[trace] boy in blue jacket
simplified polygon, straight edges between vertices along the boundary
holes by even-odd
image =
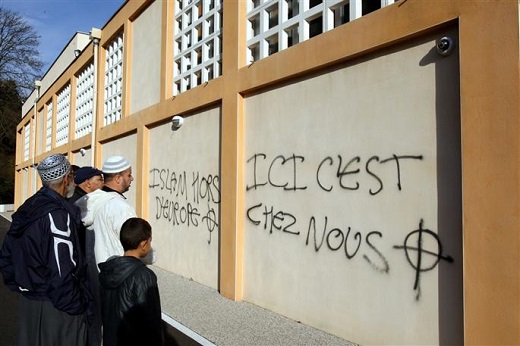
[[[99,275],[103,329],[103,346],[124,345],[163,345],[163,332],[159,292],[155,273],[147,267],[142,260],[151,250],[152,232],[150,224],[146,220],[139,218],[129,218],[121,227],[120,238],[124,251],[124,256],[113,256],[105,262],[99,264],[100,271]]]

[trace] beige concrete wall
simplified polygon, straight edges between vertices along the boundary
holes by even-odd
[[[81,167],[84,166],[92,166],[92,152],[90,149],[86,149],[83,156],[80,152],[76,152],[72,153],[71,157],[71,161],[72,163]]]
[[[22,177],[21,178],[21,197],[24,202],[33,192],[31,188],[32,184],[29,178],[29,172],[24,170],[23,169],[20,173]],[[31,169],[33,168],[29,168],[27,169]]]
[[[460,108],[458,84],[458,53],[444,58],[432,50],[441,31],[436,36],[418,40],[412,45],[391,48],[322,75],[258,93],[245,99],[246,119],[245,133],[246,143],[246,200],[244,242],[244,299],[308,324],[362,344],[433,344],[462,342],[462,244],[460,156],[451,153],[460,153]],[[439,327],[441,310],[451,309],[450,304],[459,305],[448,318],[453,327],[449,338]],[[458,298],[450,302],[443,300],[443,288]],[[440,282],[449,278],[449,287],[441,288]],[[452,212],[443,213],[446,204],[452,205]],[[438,88],[442,85],[452,85],[450,89]],[[458,40],[455,31],[450,36]]]
[[[466,344],[496,344],[511,345],[520,343],[520,271],[519,230],[520,225],[519,150],[520,115],[519,89],[519,18],[517,1],[480,1],[440,0],[435,2],[418,0],[401,1],[251,64],[246,59],[246,27],[247,1],[225,1],[223,20],[223,76],[172,98],[173,42],[174,2],[162,2],[160,97],[158,102],[136,112],[131,110],[129,97],[139,97],[129,89],[134,86],[133,55],[132,22],[142,16],[147,17],[147,7],[158,1],[127,1],[103,29],[101,48],[123,29],[130,45],[125,50],[126,63],[131,65],[125,72],[123,119],[105,128],[98,126],[95,141],[87,136],[37,156],[35,162],[53,152],[72,153],[95,142],[94,156],[99,165],[106,156],[105,147],[135,153],[138,182],[134,185],[138,212],[149,217],[147,184],[151,157],[148,149],[150,130],[179,113],[193,114],[218,104],[221,108],[220,167],[221,181],[219,271],[219,293],[231,299],[240,300],[251,292],[245,277],[251,271],[243,271],[253,253],[245,253],[250,225],[244,214],[249,207],[245,190],[247,175],[246,131],[247,127],[246,100],[257,95],[266,95],[269,89],[282,90],[290,83],[299,83],[331,73],[335,67],[339,72],[349,63],[361,64],[362,60],[387,55],[391,48],[406,49],[416,46],[427,35],[444,33],[447,28],[458,28],[459,72],[460,90],[462,218],[463,305],[458,304],[458,295],[450,296],[451,279],[438,274],[439,302],[452,300],[455,309],[463,309],[463,337]],[[36,108],[56,99],[56,95],[93,56],[89,48],[68,67],[42,96]],[[29,108],[18,127],[17,172],[31,168],[32,158],[24,160],[22,156],[23,138],[20,134],[34,112]],[[451,335],[454,311],[439,309],[439,343],[446,344],[443,335]],[[451,175],[437,173],[437,199],[445,202],[451,194]],[[439,203],[437,207],[439,232],[443,229],[441,221],[448,219],[454,203]],[[16,205],[21,204],[27,193],[24,178],[17,173]],[[456,141],[439,141],[436,136],[437,153],[458,153],[449,149],[459,146]],[[392,90],[397,106],[402,99],[409,99],[408,108],[418,102]],[[420,62],[425,70],[443,65],[426,59]],[[444,84],[435,88],[451,95],[455,84]],[[372,330],[383,328],[388,321],[375,319]],[[103,54],[101,49],[99,83],[103,86]],[[451,268],[452,264],[440,261],[438,268]],[[350,263],[365,262],[357,254]],[[408,69],[417,67],[406,65],[402,74],[409,76]],[[98,111],[102,109],[103,100],[100,95]],[[322,104],[308,106],[320,110]],[[280,305],[295,306],[282,300]],[[439,234],[444,239],[454,234]],[[290,133],[289,140],[300,134]],[[324,257],[321,249],[316,258]],[[376,226],[384,220],[374,220]],[[420,80],[416,87],[421,88],[423,84]],[[327,152],[326,146],[318,154]],[[437,161],[437,168],[445,167]]]
[[[60,54],[52,64],[48,71],[45,71],[45,74],[40,81],[41,83],[41,91],[46,90],[52,86],[60,76],[65,69],[76,59],[75,50],[84,50],[90,42],[89,35],[88,33],[76,32],[71,34],[71,38],[61,53],[57,52],[55,54]],[[36,98],[39,96],[35,89],[29,96],[27,102],[24,103],[22,110],[22,116],[28,113],[32,107]]]
[[[45,132],[45,126],[37,126],[37,130],[36,135],[37,133],[36,141],[37,145],[36,146],[36,154],[39,155],[44,151],[45,147],[45,140],[44,136]],[[45,120],[45,117],[42,109],[38,112],[37,119],[37,123],[40,124],[44,124]]]
[[[185,118],[183,126],[174,133],[169,122],[150,130],[148,187],[149,191],[148,211],[149,219],[153,227],[154,247],[157,251],[157,266],[204,284],[214,289],[218,289],[218,270],[220,195],[220,108],[214,108],[202,112],[198,112]]]
[[[162,2],[158,1],[153,3],[147,10],[134,21],[132,26],[131,75],[132,81],[130,95],[130,112],[131,114],[158,102],[161,85],[160,69],[161,65],[161,30]]]
[[[127,135],[109,142],[103,143],[102,150],[102,158],[98,168],[102,170],[102,164],[109,156],[118,155],[122,156],[128,160],[129,160],[132,166],[132,172],[134,179],[134,181],[128,191],[124,193],[128,203],[135,208],[136,206],[136,186],[139,186],[139,183],[144,177],[136,175],[137,158],[136,153],[137,152],[136,145],[136,134],[127,134]]]

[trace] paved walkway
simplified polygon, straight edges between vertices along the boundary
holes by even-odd
[[[166,345],[180,345],[184,346],[199,345],[260,346],[299,345],[355,346],[355,344],[322,331],[266,310],[246,302],[235,302],[224,297],[214,290],[203,285],[174,274],[152,265],[150,267],[158,276],[163,318],[167,332]],[[7,290],[1,281],[0,287],[0,346],[14,346],[17,294]],[[11,213],[0,213],[0,244],[2,243],[11,221]]]
[[[203,285],[177,275],[172,274],[157,267],[151,266],[158,276],[163,312],[176,321],[204,339],[196,339],[199,343],[207,345],[234,345],[238,346],[251,345],[273,346],[280,345],[324,345],[351,346],[355,344],[304,324],[295,321],[246,302],[235,302],[224,297],[214,290]]]

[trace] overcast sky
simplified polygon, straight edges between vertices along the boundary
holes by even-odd
[[[75,34],[77,32],[89,33],[93,27],[101,29],[122,5],[126,1],[122,0],[0,0],[0,6],[18,12],[38,33],[40,37],[40,47],[41,57],[45,64],[43,71],[44,74],[50,66],[61,52],[65,46]]]

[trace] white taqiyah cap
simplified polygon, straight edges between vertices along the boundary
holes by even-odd
[[[103,164],[102,168],[102,172],[108,174],[118,173],[122,172],[131,167],[131,166],[130,162],[123,157],[121,156],[112,156],[107,158]]]

